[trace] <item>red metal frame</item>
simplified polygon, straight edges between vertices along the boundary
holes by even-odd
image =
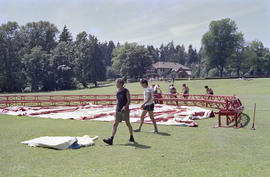
[[[208,95],[194,95],[172,94],[163,94],[156,98],[155,97],[155,102],[163,102],[164,104],[175,105],[196,106],[210,108],[220,110],[217,112],[218,116],[218,125],[215,127],[222,127],[221,122],[221,116],[226,116],[226,124],[227,128],[232,122],[235,122],[235,128],[239,128],[237,121],[244,109],[242,104],[238,97],[234,96]],[[116,99],[115,95],[107,94],[109,95],[16,95],[0,96],[0,107],[15,106],[51,106],[62,105],[69,106],[80,105],[84,105],[90,102],[97,104],[104,104],[108,105],[116,104]],[[144,101],[143,94],[131,94],[131,101],[134,103],[139,103]]]

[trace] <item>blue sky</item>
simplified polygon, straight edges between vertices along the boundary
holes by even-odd
[[[238,31],[244,33],[245,41],[259,40],[263,42],[266,47],[270,48],[270,0],[0,0],[0,24],[10,21],[16,21],[20,25],[24,25],[29,22],[44,20],[53,23],[62,31],[63,26],[66,25],[74,37],[80,32],[84,31],[97,36],[99,40],[104,41],[112,40],[115,42],[135,42],[146,45],[148,44],[158,47],[163,43],[165,44],[173,40],[175,44],[184,44],[187,48],[187,45],[191,44],[198,49],[201,45],[201,36],[209,30],[209,23],[213,20],[218,20],[224,18],[230,18],[235,21],[238,27]]]

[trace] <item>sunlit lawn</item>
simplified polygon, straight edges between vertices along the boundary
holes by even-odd
[[[212,80],[178,81],[175,84],[179,93],[184,82],[190,87],[190,94],[204,94],[204,85],[211,87],[217,95],[238,95],[245,107],[244,113],[252,120],[254,103],[257,104],[255,131],[250,130],[251,122],[245,127],[240,129],[226,128],[212,128],[217,122],[217,118],[197,121],[200,127],[194,128],[175,126],[159,126],[160,134],[152,134],[152,125],[144,125],[142,133],[135,133],[135,140],[139,143],[135,146],[126,144],[129,137],[128,130],[124,123],[120,125],[113,146],[107,146],[101,140],[111,134],[112,122],[77,121],[73,120],[58,120],[0,115],[0,176],[47,176],[119,176],[201,176],[270,176],[270,133],[269,129],[270,121],[270,79],[257,79],[249,81],[223,80]],[[94,147],[88,147],[77,150],[55,150],[43,148],[35,148],[20,144],[21,141],[43,136],[81,136],[86,134],[99,137]],[[105,87],[68,91],[48,92],[34,94],[114,94],[116,90],[113,84]],[[138,83],[126,84],[131,93],[142,93],[143,90]],[[160,84],[164,93],[168,92],[168,82],[154,82]],[[137,123],[132,126],[137,127]]]

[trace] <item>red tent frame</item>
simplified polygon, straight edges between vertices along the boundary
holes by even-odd
[[[235,122],[234,128],[239,128],[238,123],[238,119],[243,111],[244,107],[238,97],[234,96],[210,95],[194,95],[172,94],[162,94],[155,98],[155,102],[162,103],[170,105],[178,105],[193,106],[204,107],[218,110],[219,111],[214,113],[218,114],[218,125],[215,127],[222,127],[221,122],[221,116],[226,116],[226,128],[233,122]],[[66,106],[85,105],[91,102],[94,104],[99,104],[108,105],[116,104],[116,99],[115,95],[107,94],[109,95],[32,95],[14,95],[0,96],[0,107],[21,106]],[[144,101],[143,94],[131,94],[131,103],[141,103]]]

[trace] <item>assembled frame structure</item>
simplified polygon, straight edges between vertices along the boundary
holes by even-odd
[[[196,95],[174,94],[160,94],[155,96],[155,103],[161,103],[171,105],[176,105],[195,106],[209,108],[217,110],[216,114],[218,114],[218,125],[214,127],[222,127],[221,120],[221,116],[226,116],[226,128],[233,122],[235,122],[234,128],[239,128],[238,119],[243,112],[244,108],[240,100],[237,96],[210,95]],[[94,104],[111,105],[116,104],[116,96],[111,94],[103,95],[32,95],[14,95],[0,96],[0,107],[23,106],[39,106],[37,107],[46,106],[66,106],[85,105],[90,102]],[[140,103],[144,101],[143,94],[131,94],[131,102],[136,103]]]

